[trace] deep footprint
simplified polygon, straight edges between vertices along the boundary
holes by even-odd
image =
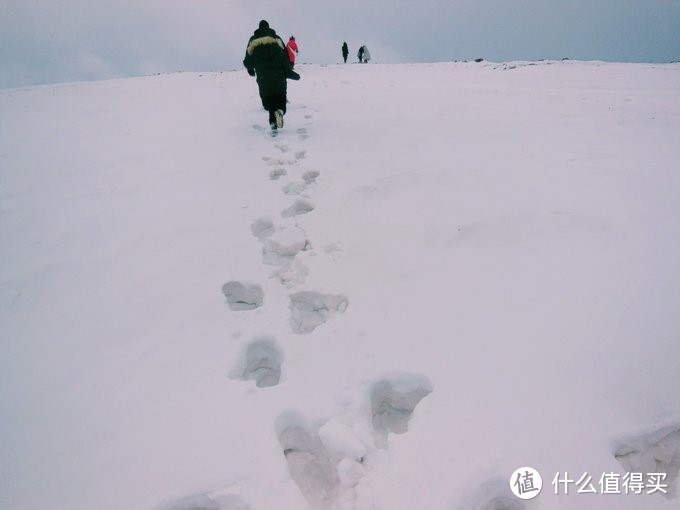
[[[279,168],[272,170],[269,174],[270,180],[277,180],[282,177],[286,175],[287,175],[287,171],[283,168]]]
[[[271,219],[267,217],[262,217],[255,219],[251,226],[251,231],[255,237],[261,241],[265,241],[269,237],[275,233],[275,228],[273,223]]]
[[[340,481],[335,464],[316,434],[311,433],[300,425],[290,425],[282,430],[279,435],[279,441],[291,475],[312,510],[330,510],[337,496]]]
[[[234,311],[239,311],[252,310],[262,306],[264,293],[261,287],[255,284],[245,284],[235,281],[231,281],[223,284],[222,291],[226,298],[229,308]]]
[[[244,358],[241,363],[240,378],[244,380],[254,380],[258,388],[271,387],[279,384],[281,376],[281,368],[283,356],[274,339],[267,337],[263,337],[255,340],[247,347]]]
[[[306,187],[304,183],[295,182],[291,182],[286,185],[282,188],[283,192],[288,195],[299,195],[305,191]]]
[[[305,172],[302,176],[304,182],[308,185],[315,183],[320,174],[319,172],[314,170],[312,170]]]
[[[335,314],[344,312],[348,305],[348,301],[346,297],[342,295],[329,295],[316,292],[306,291],[302,291],[289,296],[291,301],[291,325],[294,333],[299,334],[308,334],[329,320],[329,318]]]
[[[309,200],[298,199],[289,207],[281,212],[281,217],[292,217],[305,214],[311,212],[315,206]]]
[[[387,437],[389,433],[402,434],[408,432],[408,425],[415,408],[420,401],[432,391],[431,383],[425,377],[412,374],[406,374],[379,381],[374,384],[370,393],[372,420],[376,441],[376,447],[387,448]]]

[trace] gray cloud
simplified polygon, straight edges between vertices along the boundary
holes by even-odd
[[[260,19],[267,19],[284,39],[293,33],[301,46],[300,61],[315,63],[339,62],[341,42],[347,40],[353,55],[360,44],[368,44],[375,62],[428,62],[482,57],[491,60],[562,58],[662,62],[680,59],[680,5],[677,0],[374,0],[350,0],[328,3],[315,0],[110,0],[5,0],[0,6],[0,88],[62,81],[131,76],[182,70],[218,70],[240,68],[245,44]]]

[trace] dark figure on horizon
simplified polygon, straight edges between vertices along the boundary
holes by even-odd
[[[249,39],[243,63],[250,76],[256,76],[259,92],[263,107],[269,112],[269,122],[273,132],[283,127],[283,117],[286,112],[287,92],[287,78],[297,80],[301,77],[293,71],[285,50],[285,45],[283,41],[269,25],[266,20],[261,20],[258,28]]]
[[[343,42],[342,48],[342,52],[344,63],[348,62],[347,61],[348,56],[349,52],[348,46],[346,42]]]

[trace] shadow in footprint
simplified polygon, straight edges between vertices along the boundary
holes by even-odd
[[[297,424],[288,424],[279,433],[279,441],[292,478],[307,501],[311,510],[326,510],[331,509],[337,496],[340,481],[337,474],[336,463],[331,458],[316,433],[311,432],[301,425]]]
[[[264,293],[261,287],[255,284],[251,285],[235,281],[231,281],[223,284],[222,291],[226,298],[229,308],[234,311],[239,311],[252,310],[262,306]]]
[[[190,496],[164,506],[158,508],[158,510],[251,510],[250,506],[238,496],[231,494],[201,494],[203,495]]]
[[[286,175],[287,175],[287,171],[283,168],[278,168],[271,171],[270,170],[269,176],[270,180],[277,180]]]
[[[251,227],[251,231],[255,237],[261,241],[263,241],[273,234],[275,233],[275,228],[273,223],[271,219],[267,217],[260,217],[253,221]]]
[[[346,309],[348,305],[348,299],[342,295],[332,295],[309,291],[302,291],[289,296],[291,301],[291,324],[294,333],[301,334],[307,334],[312,332],[319,326],[323,324],[333,315],[337,313],[343,313]]]
[[[308,213],[314,210],[314,204],[306,200],[301,199],[297,199],[291,206],[281,212],[281,217],[292,217]]]
[[[402,434],[408,432],[408,425],[415,408],[420,401],[432,391],[431,383],[423,376],[412,374],[403,374],[376,382],[371,389],[370,393],[372,420],[375,436],[376,446],[380,448],[387,448],[387,438],[389,433]]]
[[[295,182],[291,182],[286,185],[282,188],[283,192],[288,195],[299,195],[305,191],[306,185],[303,183]]]
[[[254,380],[257,387],[262,388],[275,386],[279,384],[281,377],[283,356],[281,351],[277,345],[275,339],[270,337],[262,337],[256,339],[248,345],[239,363],[232,372],[232,375],[244,380]]]
[[[310,185],[315,183],[317,178],[320,176],[320,172],[319,172],[315,170],[311,170],[304,173],[303,172],[302,178],[307,185]]]

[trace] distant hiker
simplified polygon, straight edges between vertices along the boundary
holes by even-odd
[[[347,61],[348,56],[349,52],[348,46],[346,42],[343,42],[342,49],[342,53],[344,61],[345,64]]]
[[[288,54],[288,58],[291,64],[291,68],[294,66],[296,55],[298,52],[298,47],[295,40],[295,36],[291,36],[286,46],[287,54]]]
[[[249,39],[243,63],[249,75],[256,77],[263,108],[269,112],[269,122],[273,132],[283,127],[283,117],[286,112],[286,101],[287,85],[286,78],[297,80],[301,77],[294,72],[286,55],[283,41],[269,25],[266,20],[261,20],[258,28]]]
[[[357,54],[359,61],[359,63],[363,63],[363,54],[364,56],[365,47],[363,44],[359,49]]]
[[[363,49],[363,59],[364,63],[368,63],[371,57],[370,53],[367,47],[364,44]]]

